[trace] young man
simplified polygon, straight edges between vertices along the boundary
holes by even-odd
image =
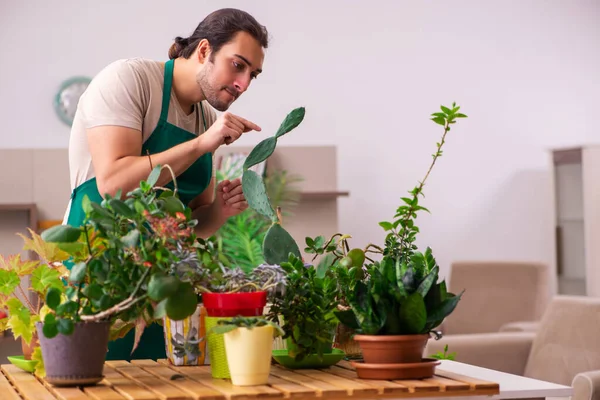
[[[72,191],[71,199],[64,222],[77,227],[84,221],[82,199],[86,194],[93,202],[101,202],[104,194],[114,195],[119,190],[124,194],[138,186],[150,173],[152,166],[168,164],[176,174],[179,198],[193,210],[193,217],[198,219],[197,234],[202,237],[210,237],[230,217],[248,208],[239,179],[221,182],[215,190],[215,177],[213,169],[213,154],[220,145],[234,143],[243,133],[261,129],[256,124],[226,111],[248,88],[250,84],[262,71],[265,50],[268,46],[268,31],[246,12],[234,9],[220,9],[208,15],[188,38],[177,37],[169,52],[170,61],[164,62],[136,58],[117,61],[109,65],[96,76],[80,99],[72,128],[69,147],[70,176]],[[152,358],[166,358],[162,328],[154,323],[146,329],[134,354],[130,356],[133,340],[133,330],[124,338],[109,344],[108,359]],[[164,169],[157,186],[172,186],[170,173]],[[213,108],[225,112],[217,119]]]

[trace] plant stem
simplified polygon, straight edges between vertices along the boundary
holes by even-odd
[[[26,306],[29,308],[32,313],[36,313],[36,311],[31,303],[28,298],[26,294],[20,284],[17,286],[25,302],[26,302]]]
[[[433,156],[433,160],[423,180],[419,182],[419,186],[416,187],[413,193],[413,199],[418,198],[418,195],[421,194],[426,181],[432,170],[435,164],[437,159],[441,154],[441,149],[445,143],[445,139],[446,135],[449,130],[449,124],[447,120],[444,126],[444,132],[435,155]],[[402,235],[399,237],[400,241],[400,245],[403,250],[405,247],[407,238],[410,230],[406,227],[406,223],[412,218],[413,211],[414,213],[413,205],[411,205],[403,221],[402,227],[403,225]]]

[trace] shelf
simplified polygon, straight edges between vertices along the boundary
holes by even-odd
[[[338,197],[345,197],[349,196],[349,191],[324,191],[322,192],[305,192],[301,193],[301,198],[307,200],[323,200],[334,199]]]
[[[0,212],[7,211],[24,211],[28,213],[29,223],[28,221],[29,227],[33,230],[37,230],[38,218],[37,208],[36,204],[32,203],[10,203],[4,204],[0,203]]]

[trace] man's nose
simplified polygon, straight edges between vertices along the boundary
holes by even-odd
[[[248,77],[242,77],[238,78],[234,84],[234,86],[239,93],[240,95],[245,92],[248,88],[250,84],[251,79],[248,75]]]

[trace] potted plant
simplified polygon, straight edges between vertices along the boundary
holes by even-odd
[[[135,326],[134,350],[147,324],[166,315],[175,320],[184,318],[195,312],[198,298],[191,285],[169,274],[171,267],[180,262],[182,251],[195,251],[197,244],[193,229],[197,221],[191,219],[191,209],[185,208],[177,196],[176,181],[174,191],[154,186],[163,167],[157,165],[147,179],[121,201],[121,192],[112,197],[107,195],[100,205],[85,198],[83,205],[87,217],[81,227],[61,225],[50,228],[40,235],[46,243],[56,243],[70,255],[71,268],[65,288],[49,287],[45,297],[45,303],[49,310],[42,320],[36,324],[46,371],[46,381],[56,385],[76,385],[93,384],[101,380],[111,325],[122,334]]]
[[[290,368],[311,368],[324,367],[335,363],[344,357],[344,352],[332,348],[333,341],[338,322],[334,313],[337,309],[337,281],[329,266],[324,263],[317,266],[307,265],[297,256],[290,254],[287,262],[280,263],[287,275],[286,285],[284,295],[274,298],[268,317],[272,320],[282,320],[283,337],[287,345],[287,349],[275,352],[274,357],[277,361]]]
[[[232,384],[240,386],[262,385],[268,383],[271,361],[271,355],[273,344],[273,338],[284,334],[279,326],[261,317],[236,317],[230,320],[220,320],[217,326],[211,328],[211,333],[223,334],[227,360],[229,367]]]
[[[30,237],[20,234],[25,243],[23,249],[33,251],[39,259],[29,260],[22,260],[20,254],[16,254],[9,257],[0,256],[0,309],[8,309],[9,315],[6,319],[0,320],[0,332],[7,330],[12,331],[14,338],[21,340],[23,356],[10,356],[9,360],[14,363],[18,363],[29,371],[37,370],[38,376],[42,370],[40,363],[39,343],[35,323],[43,319],[48,311],[42,301],[51,287],[63,290],[62,277],[66,276],[67,271],[62,262],[70,257],[55,244],[45,243],[38,234],[29,229]],[[21,281],[26,277],[30,278],[30,290],[24,290],[21,285]],[[33,303],[28,294],[32,292],[36,294]]]
[[[459,112],[459,107],[454,104],[450,107],[441,106],[442,112],[432,114],[432,121],[443,126],[444,131],[431,164],[423,180],[410,192],[411,196],[402,198],[403,203],[397,210],[392,222],[380,222],[380,226],[389,232],[380,251],[382,259],[366,265],[366,279],[356,284],[348,299],[351,310],[335,312],[341,322],[359,332],[354,338],[361,346],[364,362],[354,362],[359,377],[378,379],[422,378],[432,376],[438,361],[423,359],[423,352],[430,335],[434,330],[455,308],[463,293],[456,295],[447,291],[445,281],[438,282],[439,268],[430,248],[421,253],[414,243],[419,229],[415,223],[418,211],[427,209],[419,204],[419,197],[423,195],[423,188],[429,175],[437,160],[441,155],[446,136],[457,119],[467,117]]]

